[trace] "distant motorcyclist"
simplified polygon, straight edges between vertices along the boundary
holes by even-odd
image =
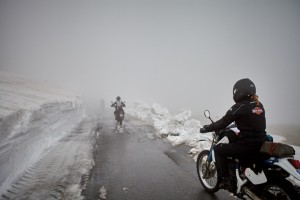
[[[224,117],[217,121],[200,129],[200,132],[203,133],[220,130],[225,128],[234,121],[240,131],[238,135],[236,142],[227,144],[219,144],[215,146],[215,155],[218,175],[219,173],[222,178],[222,183],[224,187],[231,187],[228,171],[226,164],[226,157],[233,157],[237,158],[250,159],[258,155],[262,144],[265,140],[266,136],[266,126],[265,111],[263,106],[261,102],[260,103],[256,94],[256,89],[255,85],[251,80],[246,78],[247,79],[242,79],[236,82],[233,88],[233,98],[236,104],[229,109]]]
[[[121,98],[122,97],[118,96],[117,95],[116,100],[111,106],[111,107],[115,107],[114,116],[115,114],[115,119],[117,119],[117,111],[119,110],[123,111],[124,114],[123,106],[124,107],[126,107],[125,103],[122,101],[121,102]]]

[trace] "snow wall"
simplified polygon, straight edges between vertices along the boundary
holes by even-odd
[[[33,164],[48,150],[59,140],[66,136],[82,119],[83,113],[81,98],[75,95],[58,89],[54,89],[44,83],[34,83],[12,75],[0,71],[0,170],[0,193],[2,193],[8,186],[28,169]]]

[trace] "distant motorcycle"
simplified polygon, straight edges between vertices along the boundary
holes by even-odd
[[[123,106],[117,106],[117,104],[115,104],[112,102],[111,102],[113,106],[115,109],[114,113],[115,117],[116,122],[117,120],[117,125],[120,125],[121,126],[124,119],[125,113],[122,107]]]
[[[259,169],[255,164],[259,162],[251,161],[247,163],[241,159],[231,158],[227,157],[227,166],[229,171],[231,183],[234,183],[231,189],[235,196],[241,199],[264,200],[293,200],[300,199],[299,189],[300,187],[300,164],[299,160],[295,160],[292,155],[288,155],[280,157],[272,156],[271,157],[261,153],[261,158],[257,158],[262,164]],[[214,146],[219,143],[228,143],[228,139],[224,139],[221,135],[227,131],[229,131],[234,127],[230,126],[225,129],[214,133],[212,140],[208,139],[200,140],[201,141],[207,141],[211,143],[211,147],[210,150],[204,150],[198,155],[197,162],[197,171],[199,179],[203,187],[210,193],[214,193],[218,191],[221,180],[218,175],[216,165],[215,166]],[[204,115],[212,121],[209,111],[205,110]]]

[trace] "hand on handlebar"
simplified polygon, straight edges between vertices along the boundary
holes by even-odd
[[[210,132],[208,130],[208,126],[210,125],[204,125],[203,128],[200,128],[200,133],[205,133]]]

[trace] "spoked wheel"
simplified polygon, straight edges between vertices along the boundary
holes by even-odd
[[[285,179],[281,179],[279,180],[273,180],[264,185],[262,193],[262,199],[265,200],[293,200],[300,199],[300,195],[299,194],[295,189],[292,184]]]
[[[202,185],[208,192],[213,193],[218,191],[219,189],[219,180],[217,172],[217,169],[214,162],[209,162],[207,161],[209,153],[209,151],[208,150],[204,150],[206,151],[202,151],[198,156],[197,161],[197,171],[199,179]]]

